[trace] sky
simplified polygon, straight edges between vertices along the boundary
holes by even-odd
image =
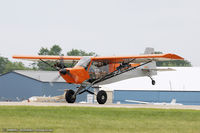
[[[0,55],[11,59],[12,55],[20,54],[21,55],[37,55],[41,47],[45,47],[49,48],[55,44],[59,45],[64,50],[61,52],[65,54],[73,48],[80,49],[90,52],[94,52],[102,56],[135,55],[143,53],[146,47],[153,47],[157,51],[161,51],[165,53],[174,53],[179,55],[190,61],[193,66],[200,66],[200,7],[199,9],[200,1],[198,0],[0,0]]]

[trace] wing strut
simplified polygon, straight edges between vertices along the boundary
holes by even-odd
[[[108,74],[103,77],[96,80],[92,82],[92,85],[94,85],[103,81],[109,79],[113,77],[124,73],[135,69],[142,66],[147,64],[153,61],[151,60],[149,61],[148,61],[144,63],[137,66],[126,69],[122,71],[118,69]]]
[[[59,69],[54,66],[53,66],[47,62],[41,59],[38,59],[41,61],[51,67],[57,71],[59,71]]]

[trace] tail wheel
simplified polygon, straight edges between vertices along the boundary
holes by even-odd
[[[65,95],[65,98],[68,103],[74,103],[76,99],[76,97],[73,97],[73,96],[75,92],[72,90],[68,90]]]
[[[152,80],[152,85],[155,85],[156,83],[156,81],[154,80]]]
[[[107,100],[107,93],[104,91],[102,90],[98,92],[97,95],[97,102],[100,104],[105,104]]]

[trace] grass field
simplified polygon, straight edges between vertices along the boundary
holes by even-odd
[[[130,133],[200,133],[200,111],[188,110],[176,110],[154,109],[138,109],[116,108],[100,108],[78,107],[42,107],[20,106],[0,106],[0,132],[4,129],[53,129],[53,132],[64,133],[102,133],[115,133],[119,132]]]

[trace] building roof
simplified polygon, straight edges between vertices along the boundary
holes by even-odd
[[[155,86],[151,84],[151,81],[149,77],[144,77],[134,78],[118,82],[106,85],[103,85],[106,87],[110,89],[111,90],[152,90],[171,91],[200,91],[199,83],[200,67],[169,67],[171,68],[176,70],[177,71],[172,71],[158,72],[158,75],[154,76],[153,77],[153,78],[156,82]]]
[[[34,79],[39,81],[46,82],[66,82],[60,75],[59,77],[59,72],[55,71],[42,71],[26,70],[14,70],[16,71],[12,71],[14,72],[21,75]]]

